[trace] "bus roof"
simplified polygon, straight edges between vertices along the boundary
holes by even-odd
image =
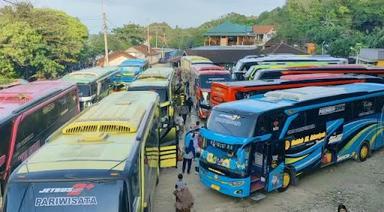
[[[291,62],[298,61],[320,61],[318,62],[325,61],[341,61],[345,62],[348,60],[344,58],[338,58],[327,55],[303,55],[283,54],[277,54],[275,55],[270,55],[263,57],[253,58],[249,58],[241,59],[241,62],[261,62],[266,61],[264,62],[273,61],[293,61]]]
[[[101,78],[118,70],[117,67],[92,67],[94,68],[90,68],[77,71],[70,73],[66,75],[62,78],[63,80],[72,82],[77,83],[88,83],[96,81],[96,80]]]
[[[201,76],[206,75],[230,75],[230,72],[226,70],[209,70],[205,71],[197,72],[197,75]]]
[[[241,81],[236,81],[216,82],[213,83],[224,85],[228,87],[249,87],[265,85],[273,85],[277,84],[293,82],[298,81],[309,81],[323,79],[337,80],[342,79],[375,79],[379,80],[382,78],[368,75],[358,74],[337,74],[325,73],[322,73],[318,74],[306,74],[290,75],[286,75],[279,78],[281,79],[267,79],[263,80]]]
[[[124,60],[119,66],[120,67],[135,66],[143,66],[148,63],[148,61],[144,59],[126,59],[128,60]]]
[[[0,90],[0,124],[8,117],[18,113],[27,108],[46,98],[57,95],[58,92],[65,90],[71,87],[75,87],[75,85],[71,83],[60,80],[53,81],[37,81],[12,87],[6,89]]]
[[[198,63],[202,64],[200,63],[208,64],[213,63],[212,61],[207,58],[199,56],[185,56],[182,58],[191,62],[191,64],[200,64]]]
[[[200,72],[201,71],[211,71],[213,70],[224,71],[226,70],[222,67],[216,65],[210,64],[196,64],[191,67],[196,71]]]
[[[129,85],[128,89],[129,91],[129,87],[147,87],[145,86],[152,87],[167,87],[171,81],[162,79],[154,78],[146,78],[144,79],[138,79],[134,81],[130,84]]]
[[[384,71],[384,68],[382,67],[375,67],[363,65],[355,64],[340,64],[336,65],[329,65],[323,66],[305,67],[287,67],[283,70],[291,71],[292,70],[298,71],[303,70],[328,70],[326,71],[335,70],[380,70]]]
[[[267,92],[263,96],[259,96],[251,99],[235,101],[235,102],[224,103],[214,107],[219,110],[233,110],[241,112],[253,113],[257,113],[279,108],[283,107],[292,106],[295,104],[317,99],[321,98],[332,97],[336,98],[338,95],[364,93],[369,93],[381,91],[384,91],[384,84],[368,83],[355,83],[353,84],[349,84],[333,86],[313,86],[281,90]]]
[[[141,73],[138,77],[137,75],[137,79],[145,79],[149,78],[160,79],[170,79],[170,78],[174,72],[174,69],[169,67],[158,67],[154,68],[150,68]]]
[[[120,171],[124,170],[126,163],[130,161],[135,157],[134,153],[139,151],[140,142],[144,131],[146,127],[143,121],[152,111],[158,101],[158,94],[148,91],[139,91],[137,92],[118,92],[112,94],[82,113],[69,123],[57,131],[48,139],[46,144],[41,148],[20,166],[16,173],[28,173],[46,171],[81,170],[114,170]]]

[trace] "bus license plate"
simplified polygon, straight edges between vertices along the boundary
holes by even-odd
[[[212,183],[211,188],[215,190],[220,191],[220,186],[218,186],[213,184]]]

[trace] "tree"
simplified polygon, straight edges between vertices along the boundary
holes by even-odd
[[[2,69],[12,75],[23,76],[27,78],[34,76],[40,78],[55,78],[61,74],[63,74],[65,69],[79,63],[85,48],[88,35],[88,30],[79,20],[70,16],[60,11],[49,9],[35,9],[31,4],[21,3],[14,6],[7,6],[0,9],[0,21],[3,39],[1,41],[2,47],[0,47],[0,56],[9,62],[1,62],[2,66],[7,68]],[[14,48],[10,54],[8,47]]]
[[[112,30],[112,32],[116,37],[118,39],[126,43],[130,46],[138,45],[142,43],[145,39],[144,34],[144,28],[139,25],[133,24],[127,24],[122,27],[116,28]]]

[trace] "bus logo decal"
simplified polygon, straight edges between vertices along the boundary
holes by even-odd
[[[97,205],[97,200],[95,196],[81,196],[79,197],[52,197],[36,198],[35,201],[35,207],[41,207],[60,206],[84,206]]]

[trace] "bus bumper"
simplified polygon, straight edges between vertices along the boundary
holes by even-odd
[[[205,169],[200,166],[199,170],[200,180],[203,185],[224,194],[230,196],[240,198],[248,197],[250,194],[250,179],[249,177],[245,178],[237,178],[235,179],[219,175]]]

